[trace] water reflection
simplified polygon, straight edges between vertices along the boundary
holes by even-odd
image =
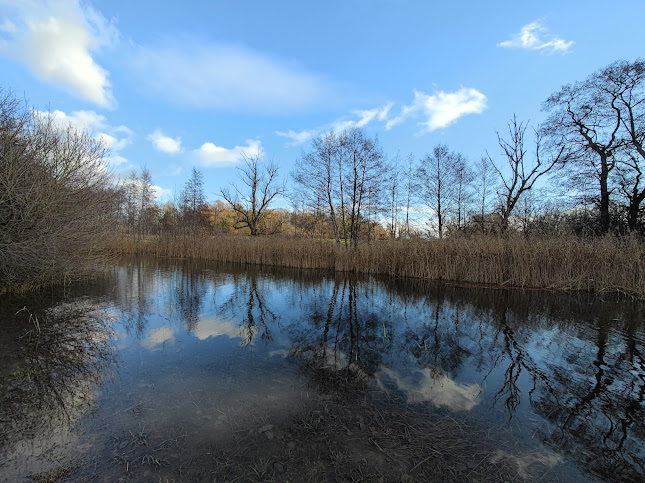
[[[557,478],[584,478],[571,464],[603,479],[636,480],[644,477],[645,387],[643,305],[591,297],[499,290],[467,289],[423,283],[335,276],[310,272],[267,272],[230,267],[139,261],[117,266],[101,299],[58,306],[47,312],[47,330],[4,342],[12,354],[2,373],[2,416],[0,426],[5,453],[16,461],[17,450],[8,450],[19,431],[28,431],[33,441],[39,433],[28,425],[50,413],[70,426],[88,411],[103,377],[115,369],[116,349],[123,364],[115,385],[103,386],[96,413],[100,428],[111,431],[107,442],[96,436],[84,444],[128,468],[137,460],[142,468],[157,460],[156,470],[181,464],[183,453],[206,465],[197,455],[209,454],[213,439],[265,457],[267,449],[256,440],[268,443],[274,438],[316,451],[350,441],[359,457],[343,462],[357,478],[364,469],[357,462],[368,458],[384,476],[394,469],[415,479],[430,475],[446,479],[475,479],[489,475],[482,468],[514,468],[497,478],[534,479],[548,471]],[[469,446],[481,434],[493,435],[485,451]],[[461,439],[452,450],[441,447],[440,442],[448,433]],[[183,436],[181,450],[164,452],[177,433]],[[159,435],[159,452],[149,453],[155,430]],[[246,478],[247,460],[230,477]],[[267,471],[266,478],[285,479],[293,474]],[[436,460],[420,457],[431,446],[437,448]],[[445,474],[432,473],[432,466],[441,464]],[[118,477],[112,465],[101,470]],[[107,322],[107,315],[118,320],[113,326]]]
[[[25,308],[14,315],[14,325],[3,326],[2,341],[2,371],[0,379],[0,460],[12,465],[23,465],[33,471],[40,467],[32,456],[47,453],[54,456],[58,446],[74,437],[70,429],[94,407],[98,389],[106,377],[112,377],[117,367],[117,356],[112,340],[114,333],[107,313],[99,307],[86,301],[78,300],[56,306],[48,310],[32,312]]]
[[[502,291],[464,290],[418,284],[386,284],[388,291],[380,291],[371,283],[348,279],[317,287],[298,287],[306,292],[297,305],[305,317],[291,325],[292,353],[303,359],[312,378],[319,387],[322,379],[334,384],[353,384],[354,390],[367,389],[366,378],[371,378],[385,390],[395,388],[404,392],[409,402],[427,401],[438,407],[470,411],[478,405],[503,411],[507,421],[519,418],[518,424],[553,447],[576,459],[590,472],[605,478],[636,479],[645,473],[643,465],[645,422],[642,306],[625,302],[616,304],[591,298]],[[543,420],[528,428],[531,414],[538,414]]]

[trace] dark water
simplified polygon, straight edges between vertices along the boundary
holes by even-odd
[[[149,262],[123,263],[92,287],[69,287],[64,293],[40,294],[34,299],[0,298],[0,479],[7,481],[307,481],[570,481],[602,480],[633,481],[645,479],[645,386],[643,305],[625,301],[546,293],[456,288],[421,283],[335,277],[322,274],[256,271],[200,265],[177,265]]]

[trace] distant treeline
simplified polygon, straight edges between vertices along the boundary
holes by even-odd
[[[444,145],[433,146],[423,157],[385,156],[378,139],[357,128],[319,135],[298,159],[291,175],[293,188],[288,190],[274,163],[264,163],[262,153],[247,153],[238,170],[239,182],[220,190],[221,200],[207,203],[202,173],[197,168],[173,202],[156,204],[151,174],[146,168],[118,181],[106,171],[106,149],[87,132],[56,128],[51,116],[37,114],[9,92],[0,91],[0,291],[18,291],[54,283],[64,283],[96,270],[117,252],[139,253],[314,268],[324,262],[310,262],[321,257],[333,264],[322,268],[497,285],[620,292],[642,296],[640,238],[645,233],[643,166],[645,162],[645,61],[618,61],[551,95],[542,106],[548,118],[536,128],[513,116],[498,137],[498,147],[473,161]],[[279,196],[291,201],[289,210],[271,207]],[[262,235],[282,235],[265,242],[266,250],[260,249]],[[589,266],[582,255],[596,263]],[[232,233],[238,238],[221,238]]]

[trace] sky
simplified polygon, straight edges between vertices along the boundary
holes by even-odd
[[[354,126],[363,128],[369,136],[378,136],[384,155],[421,158],[440,142],[465,155],[473,163],[488,152],[495,160],[502,160],[496,133],[504,134],[513,115],[536,126],[546,117],[540,105],[552,93],[619,59],[632,61],[645,55],[645,0],[624,0],[610,4],[604,0],[513,1],[289,0],[146,1],[0,0],[0,88],[12,91],[37,111],[50,111],[61,124],[87,129],[110,147],[108,162],[114,177],[126,177],[134,169],[149,168],[161,203],[179,195],[195,166],[202,171],[207,200],[221,199],[220,189],[234,183],[243,155],[261,152],[265,160],[275,162],[287,184],[297,158],[310,149],[312,137]],[[284,198],[276,206],[290,206]]]

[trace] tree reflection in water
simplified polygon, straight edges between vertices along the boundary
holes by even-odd
[[[14,317],[19,323],[24,315],[24,322],[13,329],[4,326],[2,337],[13,339],[3,352],[3,366],[0,384],[0,461],[10,461],[14,464],[22,459],[22,464],[33,464],[28,456],[46,451],[51,451],[69,436],[73,424],[93,407],[98,388],[106,376],[112,376],[116,368],[117,357],[113,341],[114,332],[107,313],[94,305],[86,304],[82,300],[56,306],[37,316],[25,310]],[[38,317],[38,324],[33,323],[33,317]]]
[[[303,360],[307,371],[318,386],[343,384],[353,390],[365,390],[370,380],[404,391],[411,401],[430,401],[436,406],[469,409],[480,403],[472,391],[475,386],[494,407],[502,407],[509,422],[522,410],[521,424],[527,425],[526,416],[535,411],[544,420],[528,430],[548,444],[573,457],[594,475],[622,479],[638,479],[644,475],[645,367],[643,360],[643,309],[639,304],[605,302],[590,297],[441,287],[418,283],[384,283],[383,292],[374,288],[374,284],[349,279],[336,279],[326,287],[309,288],[299,302],[303,317],[289,326],[293,355]],[[481,380],[458,382],[464,372],[472,376],[473,370]]]
[[[429,421],[468,418],[472,429],[504,428],[509,434],[517,430],[525,449],[555,448],[554,462],[564,453],[591,473],[606,479],[638,480],[644,476],[645,432],[645,380],[643,308],[640,304],[604,302],[593,297],[499,290],[467,289],[416,282],[325,276],[316,273],[274,272],[227,268],[223,271],[186,264],[182,266],[140,262],[116,269],[110,299],[124,330],[135,335],[143,347],[153,348],[185,329],[184,347],[223,334],[252,349],[266,344],[268,357],[283,350],[302,372],[327,405],[333,393],[343,401],[332,406],[351,415],[341,421],[356,437],[362,429],[350,428],[346,421],[362,422],[355,412],[372,398],[382,404],[399,404],[390,417],[402,424],[411,408]],[[81,303],[60,306],[41,318],[41,334],[32,333],[19,339],[2,370],[0,433],[4,454],[15,451],[17,433],[21,442],[37,440],[44,430],[43,420],[71,421],[87,411],[94,389],[115,364],[115,352],[109,341],[114,335],[102,313]],[[179,359],[169,354],[164,370],[171,371]],[[201,364],[208,369],[217,363],[208,352]],[[253,364],[261,368],[265,367],[258,350]],[[221,338],[214,347],[223,347],[228,339]],[[498,458],[510,458],[511,452],[500,452]],[[192,373],[186,356],[184,373]],[[162,328],[168,332],[154,340]],[[245,351],[236,349],[241,361]],[[242,379],[244,370],[235,373]]]

